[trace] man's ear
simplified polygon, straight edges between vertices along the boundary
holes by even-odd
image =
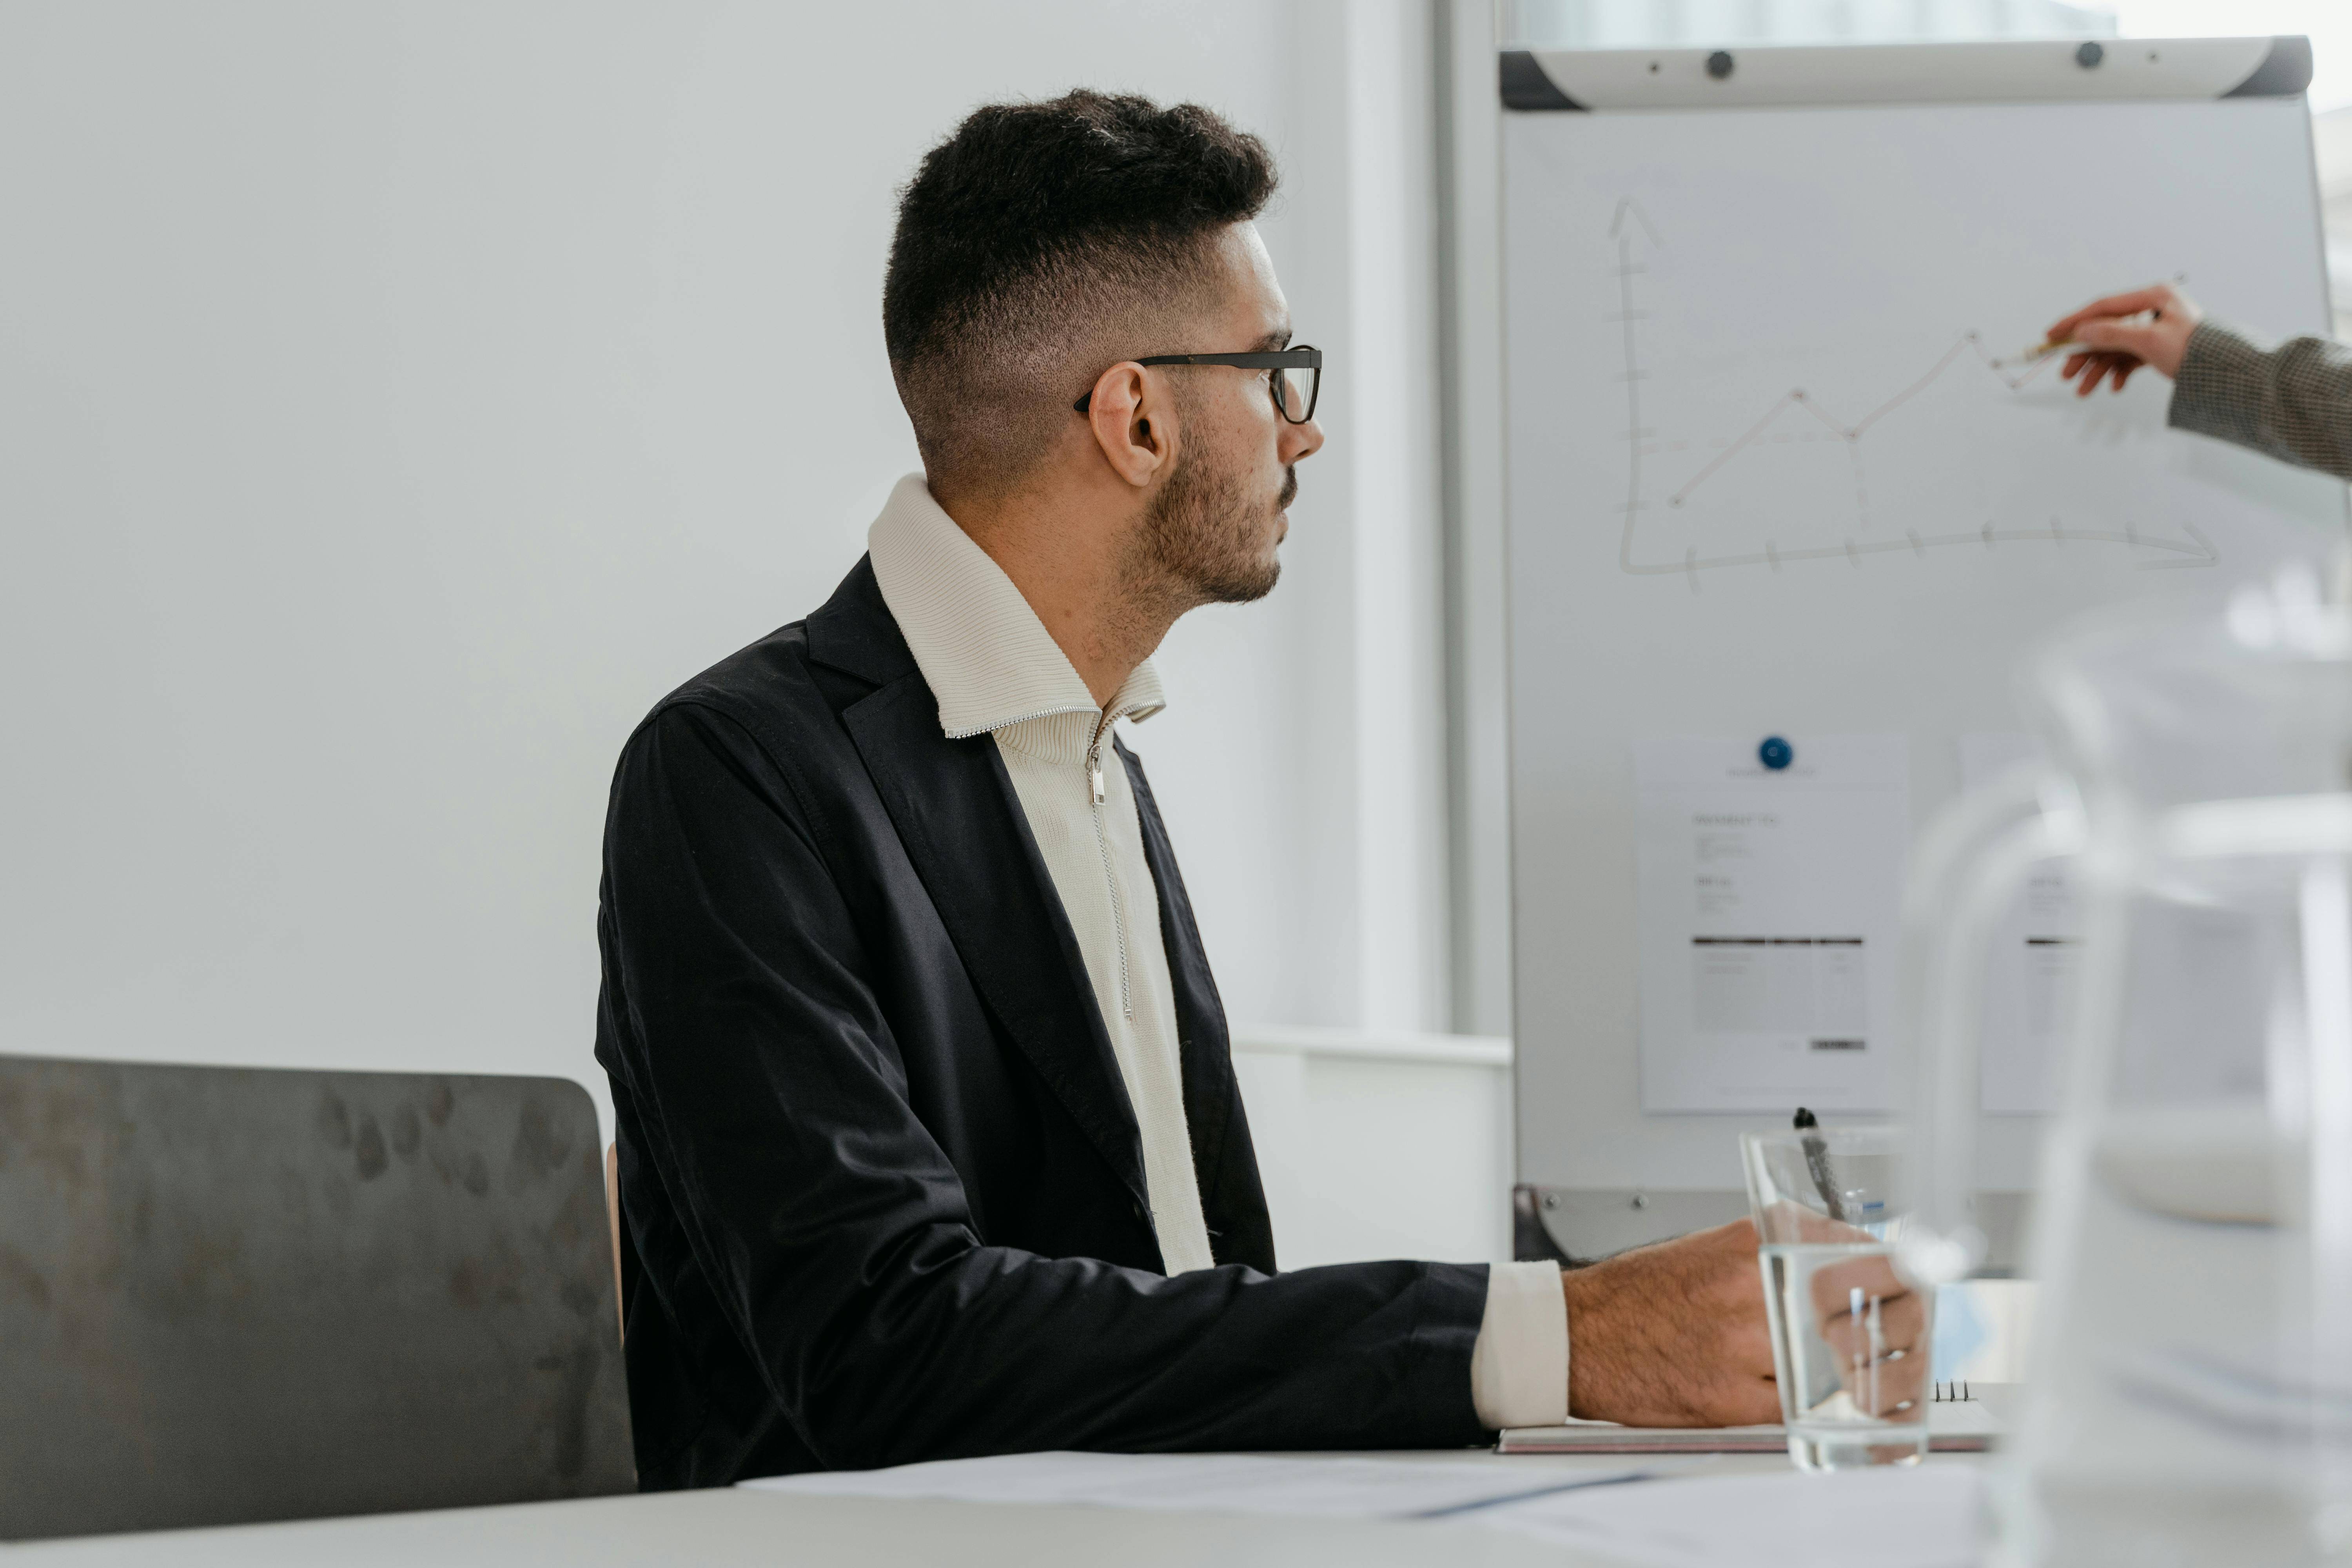
[[[1164,472],[1174,455],[1177,429],[1172,402],[1137,363],[1124,362],[1105,371],[1092,388],[1087,416],[1092,435],[1112,469],[1130,485],[1141,489]]]

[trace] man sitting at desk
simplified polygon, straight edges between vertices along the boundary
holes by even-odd
[[[1318,450],[1316,352],[1292,348],[1289,310],[1252,221],[1276,185],[1265,147],[1204,110],[1077,92],[1053,102],[982,108],[927,157],[903,197],[883,300],[887,351],[927,471],[902,481],[870,530],[868,554],[816,612],[724,660],[662,701],[626,744],[611,793],[600,922],[604,981],[597,1040],[617,1113],[629,1376],[642,1484],[694,1487],[771,1473],[1019,1450],[1439,1447],[1476,1443],[1489,1428],[1588,1416],[1689,1426],[1777,1418],[1753,1234],[1745,1223],[1583,1267],[1371,1262],[1280,1273],[1215,984],[1144,769],[1112,731],[1163,706],[1149,656],[1186,610],[1269,592],[1299,462]]]

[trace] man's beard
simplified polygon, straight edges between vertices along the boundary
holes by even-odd
[[[1263,501],[1253,500],[1248,484],[1230,473],[1212,470],[1197,453],[1183,457],[1145,514],[1140,538],[1145,570],[1193,603],[1250,603],[1270,593],[1279,577],[1280,561],[1263,546],[1273,521]],[[1269,511],[1285,510],[1297,494],[1296,466],[1286,468],[1286,479]]]

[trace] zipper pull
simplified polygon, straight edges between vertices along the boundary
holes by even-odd
[[[1092,803],[1097,806],[1106,803],[1106,793],[1103,773],[1098,758],[1090,758],[1088,764]]]

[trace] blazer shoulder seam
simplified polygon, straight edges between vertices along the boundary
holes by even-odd
[[[664,699],[647,717],[646,725],[667,710],[691,707],[709,713],[741,731],[776,769],[829,864],[835,863],[842,839],[807,777],[804,765],[769,721],[761,705],[730,693],[697,683],[683,689]]]

